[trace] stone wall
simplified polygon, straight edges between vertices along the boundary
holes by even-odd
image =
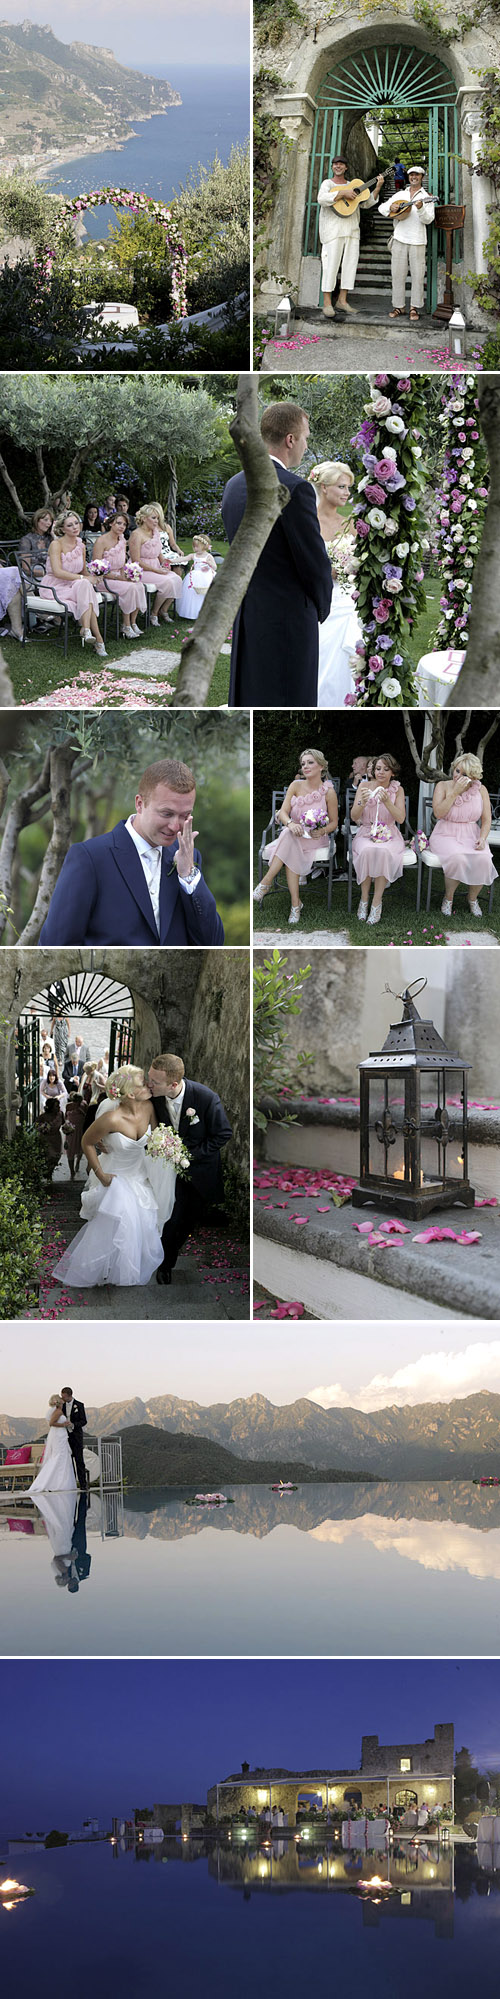
[[[449,951],[447,957],[446,1039],[449,1045],[469,1054],[473,1064],[469,1081],[470,1097],[483,1094],[498,1099],[500,1095],[500,971],[497,967],[497,953],[489,950]]]
[[[217,1091],[221,1097],[233,1128],[233,1140],[227,1155],[247,1182],[249,1174],[249,1048],[250,1026],[250,979],[249,952],[240,950],[214,951],[204,953],[186,1041],[183,1053],[188,1073]]]
[[[454,1729],[452,1723],[436,1725],[433,1737],[427,1739],[422,1743],[405,1743],[393,1745],[381,1745],[377,1735],[363,1736],[362,1741],[361,1766],[363,1773],[367,1773],[372,1769],[392,1774],[402,1758],[410,1758],[412,1767],[410,1775],[440,1772],[444,1775],[452,1774],[454,1765]]]
[[[346,1805],[345,1817],[349,1815],[345,1792],[360,1794],[363,1806],[368,1810],[376,1810],[379,1804],[387,1802],[387,1779],[390,1779],[389,1797],[392,1805],[399,1791],[408,1788],[416,1792],[418,1804],[447,1804],[452,1798],[452,1774],[442,1775],[431,1768],[429,1773],[398,1773],[393,1760],[391,1772],[381,1764],[377,1775],[368,1778],[355,1771],[350,1775],[344,1772],[339,1783],[334,1772],[328,1779],[328,1805],[330,1810],[340,1811]],[[228,1784],[219,1787],[219,1821],[252,1810],[259,1819],[269,1806],[269,1791],[271,1791],[271,1806],[283,1810],[289,1828],[295,1826],[299,1796],[321,1796],[323,1807],[327,1804],[327,1777],[277,1780],[266,1783],[264,1773],[261,1782]],[[207,1796],[208,1811],[214,1819],[217,1814],[216,1787],[212,1787]]]
[[[301,1011],[287,1022],[287,1083],[300,1094],[324,1096],[359,1095],[359,1062],[369,1054],[382,1048],[390,1025],[399,1021],[403,1011],[397,995],[408,983],[425,974],[429,984],[415,1002],[421,1018],[430,1017],[450,1048],[470,1060],[469,1091],[471,1098],[485,1091],[491,1096],[500,1093],[500,1039],[497,1024],[500,1013],[500,956],[495,950],[460,951],[369,948],[350,951],[333,950],[288,952],[288,971],[301,964],[311,966],[311,976],[302,984]],[[301,1073],[297,1058],[300,1050],[312,1054],[312,1063]],[[262,965],[266,954],[260,952],[255,956]]]

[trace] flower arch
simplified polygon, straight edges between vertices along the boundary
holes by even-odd
[[[56,256],[58,243],[68,222],[103,205],[126,208],[134,215],[157,223],[164,231],[166,249],[171,259],[172,313],[173,318],[180,318],[187,313],[186,287],[188,260],[186,248],[178,225],[173,217],[171,208],[143,192],[117,187],[104,187],[97,190],[63,201],[54,228],[54,246],[47,250],[47,261],[49,270]]]
[[[443,594],[440,600],[441,617],[435,637],[436,646],[466,649],[475,564],[480,546],[489,488],[485,472],[485,450],[479,420],[476,376],[459,374],[445,387],[439,420],[444,432],[445,454],[437,505],[435,550],[443,583]]]
[[[363,462],[364,476],[358,480],[354,517],[358,543],[357,602],[363,633],[353,661],[356,694],[347,697],[347,705],[414,706],[418,700],[414,667],[409,653],[407,636],[416,616],[424,607],[422,554],[426,546],[422,502],[424,479],[420,464],[425,406],[421,377],[379,374],[370,377],[371,397],[364,407],[364,421],[351,443]]]

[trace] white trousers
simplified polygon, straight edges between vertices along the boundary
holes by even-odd
[[[355,282],[359,257],[360,240],[359,231],[346,237],[339,233],[323,244],[321,253],[322,269],[322,292],[333,293],[338,273],[341,265],[341,288],[347,291],[353,290]]]
[[[422,309],[424,302],[424,290],[426,249],[424,244],[401,242],[394,237],[391,248],[392,286],[392,303],[395,308],[404,309],[406,280],[409,263],[411,279],[411,306],[417,309]]]

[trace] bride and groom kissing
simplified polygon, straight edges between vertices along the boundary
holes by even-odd
[[[223,1196],[221,1151],[233,1133],[219,1096],[206,1086],[186,1078],[182,1058],[170,1053],[154,1056],[146,1081],[144,1069],[125,1063],[108,1077],[105,1096],[81,1142],[91,1171],[82,1196],[80,1212],[84,1225],[53,1270],[55,1279],[75,1289],[103,1284],[146,1285],[155,1273],[158,1284],[169,1284],[180,1250],[191,1231],[203,1224],[208,1206]]]

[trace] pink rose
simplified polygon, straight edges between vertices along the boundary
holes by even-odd
[[[374,617],[378,623],[385,623],[389,617],[391,606],[390,598],[382,598],[373,605]]]
[[[371,503],[380,505],[384,503],[386,496],[382,487],[376,484],[372,484],[367,486],[365,490],[366,499]]]
[[[368,665],[371,670],[375,674],[381,671],[384,665],[384,660],[380,655],[374,654],[369,657]]]
[[[371,408],[377,417],[381,417],[390,413],[392,407],[390,398],[377,393],[372,396]]]

